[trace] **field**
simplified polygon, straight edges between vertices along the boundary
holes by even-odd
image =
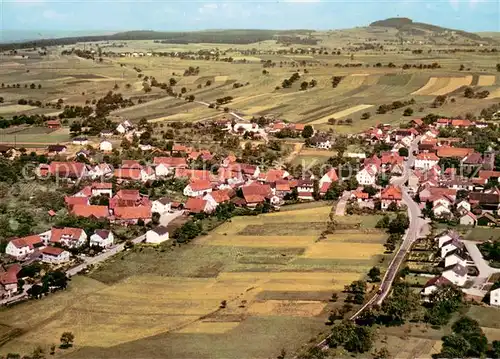
[[[5,143],[21,145],[35,145],[54,144],[63,143],[69,141],[69,130],[67,129],[52,130],[44,127],[26,127],[28,128],[16,129],[12,129],[0,130],[0,142]]]
[[[373,225],[379,219],[370,217],[336,218],[352,228],[333,233],[323,240],[317,241],[330,219],[331,205],[318,206],[299,206],[292,210],[253,217],[236,217],[190,244],[175,248],[138,248],[117,256],[93,271],[88,277],[75,277],[68,290],[43,299],[22,304],[2,312],[0,324],[6,333],[22,329],[0,349],[0,353],[28,351],[37,344],[47,349],[67,329],[75,334],[75,346],[67,356],[76,358],[137,356],[179,358],[236,357],[240,358],[275,357],[282,346],[293,350],[325,330],[324,321],[330,309],[341,304],[327,301],[333,292],[341,292],[345,285],[364,277],[371,266],[387,261],[382,254],[385,234],[374,229]],[[228,302],[224,309],[219,308],[221,301]],[[358,223],[363,223],[363,228],[355,229]],[[366,231],[373,231],[367,238]]]
[[[65,105],[84,105],[87,100],[99,99],[109,91],[115,91],[134,101],[135,106],[114,111],[113,116],[137,121],[143,118],[158,123],[169,121],[200,121],[223,115],[222,109],[210,109],[207,105],[224,96],[233,96],[233,101],[227,106],[245,118],[270,114],[292,122],[310,123],[320,130],[333,130],[339,133],[357,132],[379,123],[395,124],[411,119],[402,117],[404,108],[377,115],[374,110],[380,105],[414,98],[416,104],[412,106],[416,118],[436,111],[429,106],[436,95],[454,95],[456,102],[443,105],[439,110],[440,114],[451,116],[464,115],[469,112],[478,115],[481,109],[490,105],[500,96],[499,82],[494,71],[495,56],[485,53],[455,54],[435,53],[430,59],[440,64],[441,68],[432,70],[400,69],[401,63],[419,64],[431,61],[407,52],[397,52],[389,46],[387,52],[358,52],[355,61],[363,67],[351,68],[334,66],[352,61],[347,53],[334,56],[315,54],[302,55],[294,54],[264,53],[270,50],[287,49],[274,41],[268,40],[257,44],[262,53],[243,55],[241,51],[252,49],[256,45],[204,44],[160,44],[149,41],[126,41],[118,49],[107,43],[106,48],[111,51],[195,51],[219,48],[233,58],[233,62],[178,59],[174,57],[128,57],[104,58],[102,63],[59,54],[62,48],[48,48],[49,56],[25,59],[0,56],[0,81],[8,85],[20,84],[20,87],[5,87],[0,90],[4,102],[0,107],[0,116],[8,117],[21,114],[59,114],[53,107],[38,108],[17,105],[19,99],[40,100],[43,104],[63,99]],[[173,77],[178,83],[172,88],[178,93],[184,88],[186,95],[195,95],[195,102],[188,102],[182,98],[169,98],[162,89],[154,87],[148,94],[143,91],[142,81],[134,67],[139,68],[144,76],[153,76],[160,82],[167,82]],[[343,47],[348,39],[359,41],[359,36],[375,36],[358,28],[356,33],[341,31],[341,36],[319,33],[315,34],[322,40],[321,46]],[[486,99],[466,99],[460,93],[464,86],[470,86],[478,90],[489,90],[491,95]],[[302,77],[289,88],[275,89],[297,69]],[[317,82],[315,87],[300,92],[300,82],[313,80]],[[181,76],[189,66],[199,67],[200,71],[196,76]],[[340,120],[352,119],[352,124],[328,125],[329,118]],[[264,74],[261,60],[277,63]],[[331,82],[333,76],[342,77],[340,83],[333,89]],[[470,67],[470,71],[457,71],[461,64]],[[377,66],[393,62],[398,68]],[[371,114],[369,119],[360,119],[365,111]],[[37,89],[29,89],[33,82]],[[236,62],[245,59],[246,63]],[[235,88],[236,83],[243,86]]]

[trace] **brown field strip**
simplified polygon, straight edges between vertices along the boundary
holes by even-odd
[[[450,78],[447,84],[441,88],[436,91],[432,92],[431,95],[437,96],[441,95],[445,95],[463,86],[468,86],[471,84],[473,77],[471,76],[465,76],[467,77]]]
[[[416,91],[413,92],[412,95],[423,95],[427,94],[428,90],[433,87],[436,83],[438,79],[439,78],[433,77],[431,77],[425,85],[421,88]]]
[[[309,317],[319,315],[323,310],[326,305],[326,303],[315,301],[298,301],[276,300],[270,300],[262,302],[253,302],[248,309],[248,313],[259,316],[266,315],[272,316],[276,315]]]
[[[220,246],[232,246],[255,247],[269,247],[273,248],[288,247],[307,247],[313,243],[316,238],[313,236],[245,236],[239,235],[237,236],[225,236],[223,237],[219,236],[206,242],[207,245]]]

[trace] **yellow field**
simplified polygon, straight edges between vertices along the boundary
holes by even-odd
[[[481,327],[481,328],[486,336],[490,342],[497,340],[497,341],[500,340],[500,329],[496,328],[485,327]]]
[[[383,253],[384,247],[380,244],[360,243],[338,242],[318,242],[308,248],[305,254],[305,258],[328,258],[357,259],[363,259],[370,258],[378,254]]]
[[[248,309],[249,313],[256,315],[276,315],[309,317],[319,315],[326,305],[326,303],[315,301],[298,301],[276,300],[269,300],[262,302],[254,302]]]
[[[480,77],[479,75],[478,86],[491,86],[495,84],[496,80],[496,76],[492,75],[481,75]]]
[[[363,105],[358,105],[342,111],[337,112],[332,114],[311,122],[308,124],[320,124],[328,122],[328,119],[333,118],[337,119],[345,117],[357,112],[373,107],[373,105],[361,104]]]
[[[228,76],[215,76],[214,81],[217,82],[224,82],[228,80]]]
[[[237,327],[241,322],[220,322],[202,321],[198,321],[181,329],[175,332],[186,334],[201,334],[199,333],[208,334],[222,334],[227,332]]]
[[[234,246],[257,247],[270,247],[274,248],[285,247],[291,248],[298,247],[306,247],[314,243],[316,238],[312,236],[247,236],[239,235],[237,236],[217,236],[205,242],[207,245],[222,246]]]
[[[468,86],[472,83],[473,77],[474,76],[465,76],[467,77],[450,78],[447,84],[441,88],[436,91],[432,92],[431,95],[435,95],[436,96],[441,95],[445,95],[463,86]]]

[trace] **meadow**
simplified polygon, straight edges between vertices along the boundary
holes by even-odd
[[[15,352],[29,352],[36,344],[46,348],[57,341],[62,332],[68,330],[75,334],[75,346],[63,356],[71,358],[141,356],[153,357],[192,358],[236,357],[240,358],[275,357],[283,346],[289,353],[327,329],[324,322],[330,310],[343,304],[341,298],[336,304],[328,301],[334,291],[343,299],[343,287],[355,280],[363,279],[370,268],[388,262],[382,253],[385,234],[374,229],[377,218],[365,217],[340,217],[335,220],[353,228],[328,235],[326,239],[319,240],[331,218],[331,205],[302,206],[286,211],[252,217],[236,217],[218,227],[208,234],[180,247],[138,247],[116,256],[92,271],[87,277],[78,276],[73,279],[68,290],[37,301],[32,301],[3,310],[0,319],[2,332],[15,334],[0,349],[0,353]],[[220,308],[221,301],[226,301],[226,308]],[[363,228],[355,229],[358,223],[363,223]]]

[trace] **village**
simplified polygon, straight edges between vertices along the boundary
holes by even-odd
[[[405,211],[402,189],[391,180],[406,173],[404,165],[410,156],[414,158],[413,170],[408,173],[407,189],[419,205],[423,215],[437,223],[461,228],[494,227],[499,223],[500,192],[494,151],[488,147],[482,152],[460,145],[471,131],[487,128],[489,124],[460,119],[427,118],[411,120],[407,125],[396,128],[389,125],[379,125],[360,134],[341,138],[330,133],[315,131],[313,126],[272,120],[243,122],[228,119],[215,121],[209,125],[231,137],[263,142],[267,145],[283,138],[291,138],[300,145],[320,151],[338,151],[334,161],[315,167],[305,164],[298,173],[286,164],[246,163],[232,153],[223,156],[199,145],[173,143],[168,151],[137,140],[148,130],[124,120],[111,129],[101,131],[98,149],[89,152],[89,138],[75,135],[70,144],[49,145],[45,151],[48,161],[38,164],[34,172],[37,180],[48,180],[77,189],[64,197],[65,208],[72,217],[99,222],[94,228],[53,227],[44,232],[10,240],[6,247],[4,264],[0,275],[3,303],[26,298],[37,281],[33,278],[19,278],[22,267],[39,261],[49,268],[75,274],[121,250],[125,250],[138,243],[153,245],[185,239],[182,226],[195,220],[212,217],[224,220],[234,215],[252,215],[280,210],[282,206],[300,202],[333,201],[341,215],[361,213],[385,213]],[[453,283],[475,298],[482,298],[491,288],[491,277],[500,270],[490,267],[475,245],[464,241],[460,235],[451,230],[436,234],[434,244],[445,265],[441,274],[429,280],[421,293],[425,298],[440,285]],[[151,162],[132,159],[121,159],[117,166],[103,161],[102,154],[117,153],[116,137],[144,153],[150,153]],[[143,228],[133,238],[117,240],[110,226]],[[24,154],[18,149],[5,146],[1,148],[4,156],[11,159]],[[166,182],[170,183],[169,196],[154,192],[154,188]],[[367,151],[348,151],[345,142],[354,142],[365,147]],[[491,297],[491,305],[499,305],[500,290],[495,289]],[[51,119],[45,126],[59,128],[61,123]],[[48,216],[56,216],[56,212],[49,209]],[[169,226],[173,222],[180,222],[176,227]],[[188,234],[189,240],[199,233]]]

